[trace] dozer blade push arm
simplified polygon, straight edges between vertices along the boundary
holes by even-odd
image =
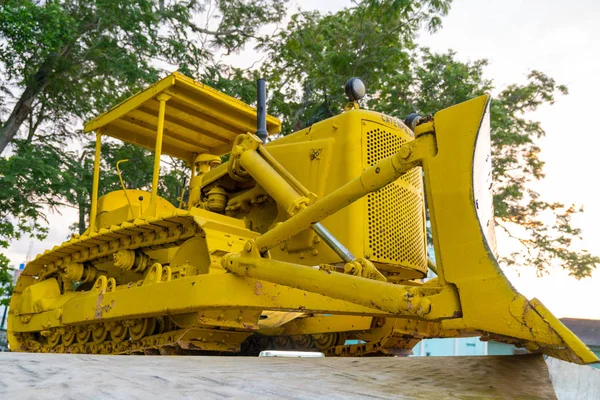
[[[403,144],[396,153],[364,171],[359,177],[295,213],[286,220],[248,244],[246,253],[228,255],[222,259],[223,267],[234,273],[322,294],[331,297],[370,306],[397,316],[441,321],[443,329],[464,332],[478,332],[486,339],[503,341],[576,363],[590,363],[599,361],[595,355],[536,299],[530,302],[513,288],[502,272],[496,259],[492,202],[489,115],[489,96],[482,96],[438,112],[432,121],[416,127],[415,140]],[[416,165],[423,166],[437,262],[438,282],[409,290],[406,286],[368,280],[364,278],[345,276],[334,272],[325,277],[316,276],[325,272],[306,267],[262,258],[268,250],[366,195],[384,187]]]

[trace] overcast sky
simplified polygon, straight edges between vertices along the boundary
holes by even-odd
[[[546,161],[546,178],[535,186],[545,200],[584,205],[585,213],[575,221],[584,231],[583,247],[600,254],[600,203],[598,185],[600,137],[593,118],[599,113],[596,99],[600,90],[600,52],[600,2],[592,0],[580,0],[569,2],[554,0],[455,0],[441,30],[434,35],[422,34],[418,42],[437,51],[456,50],[459,58],[464,61],[486,58],[491,62],[486,71],[487,77],[493,79],[498,89],[510,83],[524,83],[528,72],[534,69],[544,72],[569,88],[570,95],[559,97],[554,105],[543,108],[529,116],[540,121],[548,136],[541,143],[541,158]],[[558,317],[600,318],[600,273],[596,272],[592,278],[577,281],[558,268],[549,276],[537,279],[532,269],[507,269],[506,274],[517,289],[529,298],[537,297]],[[34,242],[32,248],[33,256],[67,239],[69,225],[77,219],[75,211],[66,209],[61,215],[50,215],[50,236],[43,242]],[[306,10],[317,9],[323,12],[333,12],[349,5],[350,0],[295,0],[296,5]],[[13,243],[7,254],[15,264],[24,261],[30,245],[29,239]],[[514,246],[499,234],[499,249],[507,255]],[[250,50],[233,58],[244,64],[257,56]]]

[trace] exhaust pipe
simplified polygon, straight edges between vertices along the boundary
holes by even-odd
[[[257,82],[257,129],[256,134],[261,140],[265,144],[268,135],[266,117],[267,117],[266,106],[266,83],[264,79],[258,79]]]

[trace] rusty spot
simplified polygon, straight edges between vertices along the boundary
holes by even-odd
[[[101,304],[103,300],[105,292],[100,292],[98,295],[94,317],[95,319],[99,319],[103,318],[103,313],[110,311],[114,306],[115,304],[115,300],[112,300],[110,304],[103,306]]]
[[[311,161],[317,159],[317,160],[320,159],[321,153],[323,149],[324,148],[317,148],[315,149],[311,149],[310,152],[310,159]]]
[[[102,308],[101,304],[104,296],[104,292],[100,292],[98,295],[97,301],[96,305],[95,318],[98,319],[102,318]]]
[[[463,316],[462,311],[456,311],[453,313],[453,317],[456,318],[462,318]]]
[[[418,126],[425,123],[432,121],[433,121],[433,116],[430,115],[428,116],[423,117],[417,122],[416,126]]]
[[[258,281],[257,281],[255,285],[255,289],[254,291],[255,295],[260,295],[262,291],[262,283]]]
[[[193,343],[192,342],[188,342],[187,345],[187,349],[194,350],[201,350],[202,348],[197,346]]]

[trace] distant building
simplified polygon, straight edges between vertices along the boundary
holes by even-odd
[[[508,344],[491,341],[488,342],[480,341],[478,337],[473,337],[469,338],[455,338],[427,339],[423,340],[413,348],[413,356],[456,356],[479,355],[511,355],[524,353],[525,351]]]

